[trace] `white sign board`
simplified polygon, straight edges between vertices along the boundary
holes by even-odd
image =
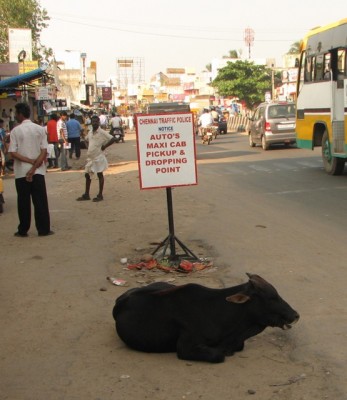
[[[9,28],[8,32],[9,40],[9,62],[18,63],[18,55],[23,49],[26,53],[25,61],[32,61],[32,33],[30,29],[17,29]]]
[[[141,114],[136,117],[136,126],[138,157],[140,184],[141,189],[147,189],[180,186],[193,185],[197,185],[196,153],[195,142],[195,138],[193,126],[193,115],[190,111],[181,113],[149,114]]]
[[[43,87],[39,87],[35,88],[35,99],[38,100],[48,100],[55,99],[57,98],[56,87],[52,86],[47,86]]]

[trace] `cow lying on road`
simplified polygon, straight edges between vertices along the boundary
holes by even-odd
[[[130,348],[145,352],[177,352],[178,358],[188,360],[205,361],[214,363],[223,362],[226,356],[231,356],[234,352],[243,350],[245,340],[260,333],[268,326],[289,329],[299,318],[299,314],[294,310],[280,297],[275,288],[258,275],[246,274],[250,277],[248,282],[234,287],[222,289],[214,289],[195,284],[189,284],[177,286],[164,282],[153,283],[145,287],[130,289],[117,299],[113,311],[113,316],[116,322],[116,329],[119,336]]]

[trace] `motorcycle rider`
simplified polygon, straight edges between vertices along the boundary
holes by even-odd
[[[212,106],[211,109],[211,114],[214,122],[218,122],[219,118],[219,115],[214,106]]]
[[[209,109],[204,109],[198,120],[199,132],[200,136],[203,136],[203,132],[204,128],[206,128],[212,125],[213,123],[213,118]]]
[[[116,130],[120,130],[119,131],[121,135],[122,141],[124,144],[124,137],[123,124],[122,120],[120,116],[114,112],[112,112],[112,117],[110,121],[111,126],[111,130],[110,132],[113,136]]]

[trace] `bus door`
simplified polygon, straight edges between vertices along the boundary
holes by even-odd
[[[346,95],[347,83],[345,73],[345,66],[346,60],[345,49],[336,49],[331,51],[331,59],[329,63],[331,66],[330,70],[332,90],[331,89],[332,99],[331,116],[333,144],[333,153],[337,154],[345,153],[345,135],[346,129],[344,111],[347,104],[347,93]]]

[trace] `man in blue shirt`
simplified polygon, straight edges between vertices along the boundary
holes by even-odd
[[[76,157],[77,161],[80,157],[81,151],[80,140],[80,136],[82,131],[82,127],[80,123],[75,119],[75,117],[74,113],[70,113],[70,118],[66,123],[67,130],[68,136],[68,141],[71,145],[71,147],[69,151],[69,158],[71,159],[74,152],[75,152]]]

